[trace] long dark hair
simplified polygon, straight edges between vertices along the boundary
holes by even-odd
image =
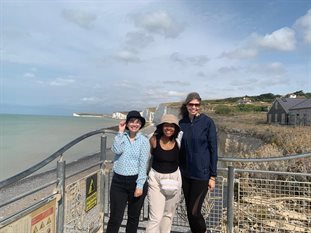
[[[195,99],[201,102],[201,98],[199,94],[196,92],[192,92],[188,94],[185,100],[182,104],[180,108],[180,113],[179,113],[182,118],[183,118],[187,116],[188,116],[187,104],[191,101]]]

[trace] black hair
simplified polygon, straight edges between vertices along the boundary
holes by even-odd
[[[163,123],[159,125],[158,125],[153,135],[158,139],[160,139],[164,134],[163,129],[164,123]],[[173,124],[175,129],[174,133],[170,138],[170,140],[175,140],[177,138],[180,131],[180,128],[175,124]]]

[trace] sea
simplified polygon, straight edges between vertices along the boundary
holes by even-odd
[[[63,116],[22,115],[4,114],[0,114],[0,180],[3,180],[27,169],[33,165],[45,159],[65,145],[80,136],[84,134],[98,129],[110,127],[118,125],[119,120],[106,117],[85,117]],[[86,139],[73,147],[63,154],[67,164],[86,156],[92,155],[100,151],[100,134]],[[113,138],[110,134],[107,143],[108,147],[111,145]],[[47,166],[43,171],[49,169],[52,165]]]

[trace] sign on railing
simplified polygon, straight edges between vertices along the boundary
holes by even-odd
[[[40,232],[49,233],[55,233],[56,226],[55,222],[56,210],[56,199],[53,199],[53,200],[49,202],[43,206],[35,210],[29,214],[4,227],[0,229],[0,233],[42,233]]]
[[[65,233],[88,232],[92,232],[102,226],[102,219],[100,207],[99,203],[99,199],[101,188],[97,178],[99,175],[99,171],[88,175],[66,186],[65,205],[65,222],[64,231]]]

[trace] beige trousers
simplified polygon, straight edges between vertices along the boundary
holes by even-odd
[[[173,219],[178,203],[180,199],[181,191],[181,183],[182,185],[181,175],[179,169],[173,173],[165,174],[156,172],[155,170],[151,169],[149,173],[148,182],[148,192],[147,197],[149,204],[149,218],[147,223],[146,232],[149,233],[168,233],[171,231],[171,227]],[[167,196],[161,189],[160,180],[162,179],[170,179],[177,180],[180,184],[178,189],[175,195],[171,196]]]

